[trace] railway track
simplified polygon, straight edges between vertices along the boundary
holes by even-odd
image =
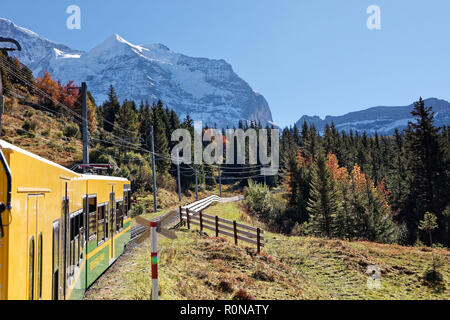
[[[136,226],[131,229],[131,236],[130,241],[133,241],[147,229],[145,226]]]

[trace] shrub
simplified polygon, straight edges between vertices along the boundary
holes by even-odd
[[[6,112],[10,112],[17,108],[18,106],[18,102],[17,98],[14,97],[12,98],[5,97],[4,104],[5,110]]]
[[[261,184],[256,183],[249,179],[249,184],[245,191],[246,193],[246,198],[244,202],[245,206],[253,213],[259,216],[265,215],[269,210],[269,188]]]
[[[26,110],[24,114],[24,116],[29,118],[33,116],[34,114],[32,110]]]
[[[430,265],[426,270],[424,273],[423,278],[425,285],[426,285],[432,288],[436,291],[439,292],[443,292],[445,289],[445,283],[444,278],[441,272],[441,269],[444,265],[444,263],[440,257],[436,256],[433,253],[432,257],[432,261]]]
[[[240,288],[234,295],[232,299],[235,300],[254,300],[254,297],[248,294],[245,290],[241,289]]]
[[[80,131],[78,126],[76,125],[66,125],[64,129],[64,136],[71,138],[72,137],[76,138],[80,136]]]
[[[131,217],[135,217],[141,215],[145,212],[145,208],[143,204],[142,203],[138,203],[134,205],[133,205],[131,209]]]
[[[71,153],[76,152],[76,147],[72,145],[69,145],[65,147],[64,150]]]
[[[23,126],[22,124],[22,129],[23,129],[28,132],[34,132],[38,126],[38,122],[35,120],[33,120],[29,121],[25,120]]]

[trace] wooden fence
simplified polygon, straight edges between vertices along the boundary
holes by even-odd
[[[188,208],[180,207],[180,221],[186,223],[188,230],[193,225],[199,226],[201,231],[205,229],[210,230],[215,232],[215,236],[217,237],[221,234],[234,238],[235,245],[237,245],[239,240],[258,246],[257,247],[258,254],[264,245],[263,229],[257,228],[232,221],[203,213],[202,210],[198,211],[198,212]]]

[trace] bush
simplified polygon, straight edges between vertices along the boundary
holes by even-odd
[[[284,217],[286,209],[286,203],[281,194],[271,194],[268,187],[264,185],[256,183],[250,180],[249,185],[246,189],[246,199],[244,200],[244,204],[249,211],[255,215],[262,221],[268,225],[268,227],[274,231],[286,231],[292,227],[292,223],[285,221]]]
[[[253,213],[259,216],[264,216],[268,212],[270,208],[269,203],[269,188],[261,184],[256,183],[249,179],[249,185],[245,188],[246,198],[244,203],[249,210]]]
[[[143,204],[142,203],[138,203],[134,205],[132,205],[131,212],[131,217],[135,217],[141,215],[145,212],[145,208]]]
[[[13,98],[9,98],[5,96],[4,104],[5,110],[6,112],[10,112],[17,108],[18,106],[18,99],[14,97]]]
[[[29,110],[27,110],[26,112],[25,110],[24,116],[29,118],[33,116],[34,115],[33,111]]]
[[[235,293],[232,299],[233,300],[254,300],[254,297],[248,294],[245,290],[241,289]]]
[[[29,121],[25,120],[23,126],[22,124],[22,129],[23,129],[28,132],[34,132],[38,126],[38,122],[35,120],[33,120]]]
[[[64,136],[71,138],[71,137],[78,138],[80,135],[80,131],[78,126],[76,125],[66,125],[64,129]]]

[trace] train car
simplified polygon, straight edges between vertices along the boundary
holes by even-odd
[[[57,300],[82,299],[86,290],[122,253],[131,236],[130,217],[129,218],[131,183],[127,179],[108,176],[80,174],[17,147],[0,139],[0,290],[0,300],[27,300],[52,299]]]

